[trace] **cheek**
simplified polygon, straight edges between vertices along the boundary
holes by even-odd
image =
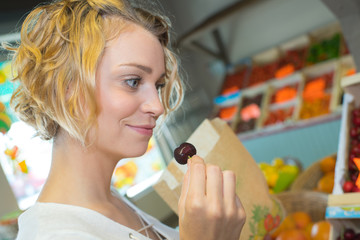
[[[102,116],[102,118],[108,119],[114,117],[118,119],[116,120],[120,120],[123,118],[125,118],[135,113],[138,108],[138,104],[137,99],[133,98],[135,97],[128,96],[125,94],[110,94],[109,92],[109,94],[102,98],[99,117]]]

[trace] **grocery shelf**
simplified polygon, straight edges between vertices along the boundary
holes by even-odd
[[[250,132],[242,133],[237,135],[240,140],[244,141],[256,138],[267,136],[284,132],[292,130],[297,130],[303,128],[309,127],[328,122],[339,120],[341,119],[341,111],[337,111],[327,115],[321,116],[319,117],[306,120],[287,122],[272,126],[271,126]]]

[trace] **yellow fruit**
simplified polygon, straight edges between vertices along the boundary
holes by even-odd
[[[274,167],[279,168],[285,165],[285,164],[282,158],[275,158],[274,160],[273,158],[272,164]]]
[[[284,165],[280,170],[284,172],[292,173],[297,174],[299,172],[299,168],[297,166],[293,165]]]
[[[261,162],[263,163],[259,163],[258,165],[261,170],[264,171],[268,168],[272,166],[267,163]]]
[[[279,175],[276,169],[272,166],[269,167],[264,170],[263,169],[263,173],[265,177],[267,183],[270,188],[274,187],[279,176]]]

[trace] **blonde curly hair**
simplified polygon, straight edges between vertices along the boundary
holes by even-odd
[[[63,128],[71,135],[85,145],[88,132],[91,127],[96,125],[96,119],[98,112],[95,96],[95,72],[107,42],[120,34],[129,23],[140,25],[158,38],[163,47],[165,55],[166,77],[166,84],[159,94],[165,110],[165,115],[180,105],[184,94],[178,69],[178,63],[175,55],[168,46],[169,40],[169,24],[166,18],[151,13],[143,9],[132,6],[127,0],[61,0],[37,7],[26,17],[21,30],[21,43],[16,47],[7,45],[6,48],[13,51],[13,71],[16,76],[13,80],[20,80],[20,85],[12,96],[11,103],[19,118],[37,129],[39,135],[44,139],[49,140],[55,137],[59,127]]]

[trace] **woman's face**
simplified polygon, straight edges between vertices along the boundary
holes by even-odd
[[[118,159],[143,155],[147,148],[148,142],[153,133],[157,118],[162,114],[164,110],[159,98],[158,89],[162,87],[164,83],[165,71],[165,65],[163,48],[157,38],[149,32],[138,26],[134,25],[130,25],[116,38],[108,42],[101,60],[97,69],[96,78],[96,96],[99,108],[98,123],[98,130],[95,142],[95,147],[102,152]]]

